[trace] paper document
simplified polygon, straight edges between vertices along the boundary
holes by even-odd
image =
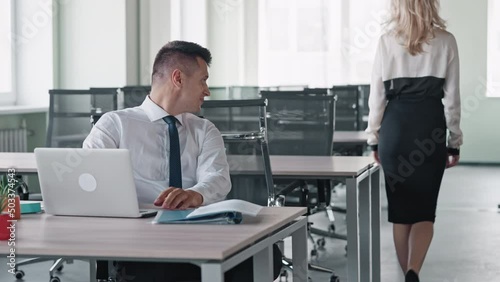
[[[258,214],[263,207],[258,205],[241,200],[237,200],[233,199],[219,202],[195,209],[185,210],[160,210],[152,223],[201,223],[208,224],[206,223],[215,224],[239,224],[242,220],[242,215],[255,216]]]
[[[235,211],[240,212],[245,215],[256,216],[260,211],[263,207],[246,201],[235,199],[230,199],[232,200],[227,200],[200,207],[196,209],[186,217],[192,217],[205,214],[214,213],[222,211]]]

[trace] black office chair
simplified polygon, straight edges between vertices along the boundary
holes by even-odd
[[[151,86],[147,85],[143,86],[127,86],[120,88],[120,89],[123,94],[123,108],[129,108],[133,107],[140,106],[146,97],[147,96],[148,96],[151,91]]]
[[[370,89],[370,85],[345,85],[343,86],[333,86],[332,90],[334,95],[338,97],[337,105],[336,130],[341,131],[364,131],[367,126],[369,108],[368,107],[368,98]],[[334,155],[355,156],[361,156],[366,151],[367,147],[366,145],[358,144],[349,145],[349,144],[334,145]]]
[[[333,137],[335,126],[335,104],[336,98],[329,89],[316,88],[314,89],[305,89],[301,91],[261,91],[261,96],[268,100],[268,118],[270,153],[274,155],[332,155]],[[326,212],[330,221],[330,230],[326,232],[317,228],[310,227],[309,232],[340,239],[346,239],[346,235],[335,234],[333,209],[330,205],[330,198],[331,188],[330,181],[322,180],[315,180],[317,190],[315,198],[309,188],[309,181],[302,179],[275,179],[275,183],[284,187],[277,191],[278,196],[285,195],[285,205],[293,205],[308,206],[309,215],[321,210]],[[313,243],[312,256],[317,256],[317,244],[321,247],[325,244],[324,238],[315,241],[309,233],[310,238]],[[332,273],[331,281],[337,281],[338,277],[334,274],[332,270],[320,267],[313,267],[313,269]],[[298,187],[299,191],[298,195],[290,196]]]
[[[102,113],[117,109],[117,88],[94,88],[92,89],[79,90],[55,89],[49,90],[50,100],[48,125],[46,143],[46,147],[64,147],[81,148],[83,142],[90,131],[90,126],[88,122],[88,117],[93,113]]]
[[[270,142],[270,153],[273,155],[324,155],[328,156],[332,154],[333,138],[335,123],[335,98],[330,89],[322,88],[308,88],[301,91],[261,91],[261,96],[267,99],[269,104],[268,109],[269,136]],[[325,197],[329,197],[329,181],[318,181],[319,189],[318,199],[319,203],[324,205],[327,202]],[[282,190],[280,194],[287,194],[293,187],[293,185],[288,185],[287,189]],[[301,201],[296,204],[306,205],[303,195]],[[287,183],[291,180],[279,180],[283,183]],[[296,184],[305,184],[304,180]],[[302,195],[309,190],[302,190]],[[297,199],[291,198],[292,202]]]
[[[231,162],[231,155],[248,155],[259,156],[251,159],[259,162],[257,167],[262,168],[261,177],[251,177],[238,174],[231,174],[231,180],[234,188],[227,197],[232,198],[244,199],[262,205],[272,206],[279,205],[276,201],[267,141],[266,102],[264,99],[250,99],[248,100],[213,100],[205,101],[199,114],[213,123],[218,128],[221,133],[225,143],[227,157]],[[262,190],[256,190],[255,187],[266,187]]]
[[[364,85],[358,85],[359,94],[359,98],[358,100],[359,104],[358,109],[359,107],[360,119],[358,122],[360,125],[360,130],[364,130],[367,128],[368,122],[369,107],[368,102],[370,90],[370,86],[371,85],[368,84]]]
[[[333,94],[337,96],[337,103],[336,122],[335,126],[336,130],[343,131],[357,131],[361,130],[361,126],[359,123],[360,118],[359,105],[359,87],[355,85],[348,85],[344,86],[333,86],[332,90]]]

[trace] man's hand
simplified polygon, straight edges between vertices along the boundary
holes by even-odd
[[[459,161],[460,157],[459,155],[454,155],[448,154],[447,158],[446,159],[446,168],[450,168],[457,165]]]
[[[154,202],[154,206],[160,206],[165,209],[169,209],[174,210],[178,209],[183,210],[189,208],[195,208],[200,206],[203,202],[203,198],[201,194],[197,192],[190,190],[184,190],[180,188],[170,187],[163,191]]]

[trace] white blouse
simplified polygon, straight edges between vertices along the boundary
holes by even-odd
[[[387,102],[384,85],[385,81],[400,78],[413,78],[432,77],[444,79],[443,91],[444,95],[443,102],[447,128],[449,132],[448,141],[448,148],[459,148],[463,142],[463,136],[460,126],[461,107],[460,102],[459,75],[459,58],[456,40],[452,34],[443,30],[436,30],[434,38],[427,44],[423,44],[424,52],[413,56],[403,47],[395,36],[390,33],[383,34],[379,41],[373,67],[369,99],[369,114],[367,132],[369,136],[368,145],[378,145],[378,135]]]

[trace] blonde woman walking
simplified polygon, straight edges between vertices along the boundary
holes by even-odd
[[[369,101],[370,112],[367,132],[370,137],[367,143],[372,146],[375,160],[381,164],[385,174],[386,190],[388,201],[388,220],[393,223],[393,234],[397,257],[407,282],[419,281],[419,274],[432,239],[437,201],[442,178],[445,168],[455,166],[459,160],[459,148],[462,144],[462,134],[460,126],[459,58],[456,40],[453,35],[445,30],[445,23],[438,14],[439,4],[438,0],[392,0],[389,31],[380,38],[374,63]]]

